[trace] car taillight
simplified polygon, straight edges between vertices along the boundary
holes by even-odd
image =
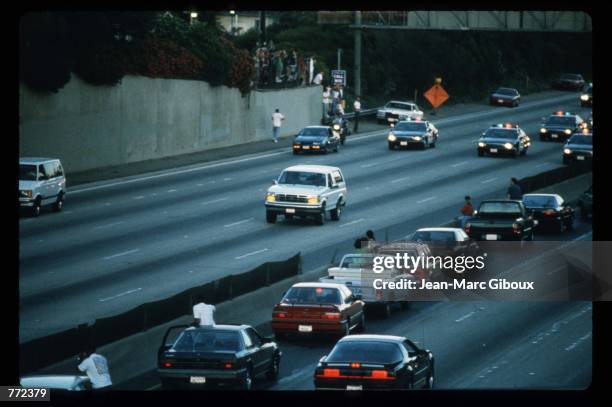
[[[329,312],[322,314],[322,316],[323,319],[334,320],[340,320],[341,316],[341,314],[340,313],[333,312]]]
[[[339,377],[340,375],[340,370],[338,369],[324,369],[323,372],[323,376],[326,377]]]
[[[385,370],[373,370],[371,373],[371,377],[374,379],[387,379],[389,376],[388,372]]]
[[[163,367],[168,368],[172,367],[172,363],[168,362],[164,362],[163,365]]]
[[[553,210],[552,209],[548,209],[543,212],[544,215],[550,216],[555,214],[556,212]]]
[[[360,368],[361,366],[361,364],[357,362],[354,362],[350,364],[351,368]]]
[[[287,317],[287,313],[278,311],[276,311],[273,313],[273,317],[280,318],[285,318]]]
[[[225,369],[232,369],[234,367],[233,363],[229,362],[225,362],[223,365]]]

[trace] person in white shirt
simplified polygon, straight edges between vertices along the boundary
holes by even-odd
[[[342,105],[342,103],[338,103],[336,108],[337,110],[337,114],[339,115],[343,115],[345,114],[344,109]]]
[[[279,112],[279,109],[276,109],[272,116],[273,128],[273,139],[274,143],[278,143],[279,134],[282,120],[284,120],[284,116]]]
[[[321,72],[319,72],[315,77],[313,80],[313,83],[317,85],[320,85],[322,81],[323,77]]]
[[[201,326],[214,326],[215,324],[213,315],[217,308],[213,305],[203,303],[199,303],[193,306],[193,311],[194,317],[197,323]]]
[[[80,363],[78,366],[79,370],[86,373],[90,380],[94,390],[101,389],[111,389],[112,383],[109,371],[107,359],[102,355],[95,353],[95,349],[90,352],[81,352],[79,359]]]
[[[331,89],[328,85],[323,93],[323,118],[325,119],[328,117],[329,113],[329,106],[331,102]]]
[[[355,116],[354,128],[353,132],[356,133],[358,132],[359,118],[361,109],[361,105],[360,98],[358,95],[355,100],[353,105]]]

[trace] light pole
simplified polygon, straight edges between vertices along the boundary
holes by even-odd
[[[232,35],[236,35],[237,31],[237,13],[234,11],[236,10],[230,10],[231,20],[231,29]]]
[[[193,25],[194,21],[197,19],[198,15],[198,13],[196,12],[190,12],[190,25]]]

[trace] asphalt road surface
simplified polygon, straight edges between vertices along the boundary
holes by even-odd
[[[63,213],[43,213],[40,218],[21,218],[20,223],[20,342],[25,341],[128,310],[142,303],[167,297],[180,291],[232,273],[244,272],[264,262],[285,259],[300,251],[304,257],[303,268],[310,269],[328,263],[335,253],[342,254],[351,249],[353,240],[372,228],[380,238],[399,239],[420,227],[437,225],[456,217],[466,192],[472,196],[475,204],[488,197],[503,197],[510,177],[520,178],[561,166],[561,143],[539,142],[538,131],[541,117],[560,109],[568,109],[588,117],[589,110],[578,107],[577,93],[559,93],[559,97],[523,103],[519,108],[483,107],[483,113],[474,113],[433,121],[441,131],[436,148],[423,151],[388,151],[385,130],[351,137],[338,153],[321,156],[295,156],[289,151],[278,151],[122,180],[80,186],[69,190]],[[348,203],[339,223],[328,220],[324,226],[297,220],[268,225],[265,221],[264,198],[267,189],[283,168],[299,163],[337,165],[344,171],[348,187]],[[589,306],[577,304],[506,304],[486,304],[477,318],[453,325],[454,311],[445,318],[450,327],[493,320],[477,337],[484,338],[489,331],[509,346],[515,340],[534,334],[549,321],[562,319]],[[476,140],[489,125],[503,121],[516,122],[526,130],[533,142],[526,156],[517,158],[477,157]],[[440,363],[452,363],[453,358],[465,359],[459,350],[469,348],[475,362],[466,361],[462,369],[474,368],[473,383],[494,383],[498,371],[480,373],[476,348],[483,345],[457,335]],[[518,386],[542,375],[552,381],[560,371],[550,368],[547,375],[540,370],[528,375],[547,354],[535,352],[536,347],[528,347],[506,363],[525,358],[527,381],[515,381]],[[468,380],[441,369],[440,382],[445,383],[468,384]],[[410,331],[418,322],[410,318],[398,320],[395,329]],[[588,338],[567,353],[575,354],[586,352]],[[432,337],[427,339],[426,346],[445,348]],[[579,317],[570,323],[586,329],[588,324]],[[457,316],[465,312],[473,303],[456,307]],[[578,374],[582,366],[568,366],[572,374]],[[504,322],[506,331],[492,328]],[[492,346],[496,341],[487,340],[484,346]],[[380,323],[393,325],[394,319]]]

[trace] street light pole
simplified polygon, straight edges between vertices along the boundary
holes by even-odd
[[[357,27],[354,33],[354,68],[355,96],[361,96],[361,36],[361,29],[360,27],[362,22],[361,17],[361,11],[355,11],[355,24]]]
[[[340,49],[337,49],[337,70],[340,70],[341,68],[341,59],[342,49],[338,48]]]

